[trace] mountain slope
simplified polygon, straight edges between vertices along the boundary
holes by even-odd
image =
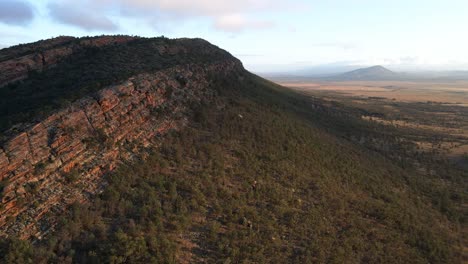
[[[28,69],[21,77],[22,81],[10,83],[0,89],[0,133],[21,121],[25,123],[45,118],[53,111],[67,106],[72,102],[84,96],[97,91],[109,85],[119,83],[139,73],[153,72],[180,65],[185,65],[193,63],[202,64],[231,60],[236,61],[230,54],[200,39],[137,38],[131,37],[117,36],[115,37],[102,37],[78,39],[73,39],[71,43],[67,42],[63,45],[43,48],[42,43],[34,44],[33,53],[21,54],[20,58],[10,58],[0,63],[1,72],[6,73],[13,67],[12,73],[23,68]],[[23,60],[30,61],[29,57],[40,57],[39,61],[48,61],[47,56],[42,54],[56,54],[52,64],[47,66],[37,65],[30,65]],[[7,54],[14,53],[9,49],[0,51],[0,58]],[[0,79],[0,85],[9,83]]]
[[[309,262],[424,263],[461,263],[457,249],[460,239],[455,222],[464,220],[449,206],[438,208],[430,201],[435,190],[430,180],[409,168],[404,168],[380,153],[352,143],[348,135],[369,133],[377,129],[360,120],[360,114],[330,103],[296,94],[247,72],[236,59],[225,55],[221,60],[200,64],[180,64],[167,69],[138,74],[127,82],[102,89],[92,96],[103,112],[103,119],[89,118],[90,125],[101,123],[103,130],[95,129],[95,134],[67,129],[64,120],[53,126],[60,137],[52,137],[51,152],[54,157],[67,146],[83,143],[85,159],[73,165],[73,173],[45,177],[41,186],[60,185],[65,190],[86,190],[69,208],[65,204],[43,213],[48,222],[58,216],[62,219],[31,240],[19,240],[15,237],[32,224],[28,214],[10,217],[8,236],[0,241],[0,257],[3,262],[74,263],[175,263],[204,262],[305,263]],[[32,214],[45,200],[33,200],[48,189],[29,189],[25,192],[13,191]],[[91,176],[93,169],[84,166],[89,159],[96,160],[95,153],[102,153],[102,169],[108,173]],[[26,174],[26,186],[51,169],[46,165]],[[118,45],[104,50],[107,59],[120,54]],[[66,108],[65,115],[83,104],[83,98]],[[87,190],[90,183],[101,183],[102,192]],[[70,63],[71,72],[83,69],[84,63]],[[11,191],[11,178],[7,178],[4,191]],[[69,135],[87,135],[75,142]],[[59,193],[54,198],[68,200],[69,196]],[[8,154],[8,167],[12,167],[12,154]],[[96,68],[106,67],[108,61],[104,60]],[[125,87],[133,87],[135,92],[127,93]],[[27,135],[38,135],[26,129]],[[177,126],[164,126],[168,122]]]
[[[381,66],[371,66],[373,67],[363,68],[344,73],[335,76],[327,77],[329,79],[344,81],[349,81],[370,80],[391,80],[396,78],[401,77],[400,74],[396,73],[385,68]]]

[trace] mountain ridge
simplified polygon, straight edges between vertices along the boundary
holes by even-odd
[[[3,185],[2,196],[2,208],[0,220],[1,231],[8,233],[12,231],[25,239],[32,235],[37,238],[41,238],[43,234],[38,226],[32,225],[23,229],[13,223],[5,225],[8,217],[12,215],[38,223],[46,222],[40,217],[50,210],[49,206],[57,197],[56,193],[66,192],[79,194],[82,190],[72,188],[58,182],[54,183],[50,180],[74,174],[76,178],[84,172],[88,188],[84,189],[88,193],[100,192],[99,177],[113,169],[119,162],[119,156],[131,156],[136,154],[124,154],[123,149],[116,152],[115,147],[126,142],[132,142],[142,146],[151,144],[151,140],[156,134],[161,135],[184,126],[184,113],[186,106],[198,100],[209,100],[210,92],[203,89],[207,84],[206,73],[214,70],[218,74],[228,74],[241,66],[234,64],[217,64],[203,69],[197,66],[178,67],[148,75],[141,75],[133,77],[127,82],[100,90],[94,98],[83,98],[70,106],[53,114],[41,122],[34,125],[10,139],[0,149],[0,181],[9,183]],[[27,199],[33,198],[25,188],[34,184],[34,192],[40,194],[41,206],[33,208],[23,207],[17,202],[26,195]],[[86,199],[80,195],[72,196],[58,206],[63,208],[77,200]],[[171,110],[160,122],[151,113],[155,111],[166,111]],[[56,221],[51,218],[47,220],[51,229]],[[73,184],[79,183],[78,179],[74,179]],[[192,95],[193,91],[200,95]],[[172,115],[180,115],[176,119]],[[132,104],[141,105],[130,107]],[[43,223],[41,229],[45,228]]]
[[[402,77],[402,74],[394,72],[380,65],[376,65],[370,67],[362,68],[325,78],[326,79],[345,81],[364,80],[389,80],[396,79]]]
[[[86,48],[61,61],[55,66],[28,73],[25,78],[6,85],[0,90],[12,100],[0,100],[0,116],[9,120],[1,127],[10,129],[0,147],[0,196],[2,200],[0,219],[0,261],[9,262],[66,263],[90,263],[127,262],[131,263],[208,262],[242,263],[373,262],[453,263],[458,261],[456,222],[459,211],[447,200],[438,207],[432,204],[439,199],[438,176],[421,175],[410,167],[415,161],[409,147],[387,133],[394,129],[362,120],[362,110],[347,108],[336,103],[308,97],[272,83],[246,71],[238,59],[203,40],[152,38]],[[33,108],[22,108],[11,101],[27,102]],[[34,116],[38,106],[47,107],[42,116]],[[49,105],[55,100],[66,100],[63,104]],[[34,101],[42,99],[42,103],[33,105]],[[385,150],[398,150],[388,155]]]
[[[105,87],[124,80],[139,73],[152,72],[180,65],[191,64],[208,64],[213,62],[230,61],[239,61],[227,52],[201,39],[140,38],[125,36],[101,36],[93,38],[74,39],[63,46],[54,47],[45,51],[36,50],[31,54],[21,56],[17,59],[10,59],[0,63],[0,72],[12,79],[3,84],[10,83],[0,89],[0,134],[18,123],[25,123],[46,117],[52,111],[66,106],[71,102]],[[44,60],[52,62],[51,66],[43,67],[41,56],[47,53],[58,55],[56,59]],[[31,58],[37,58],[38,66],[30,67]],[[32,45],[39,46],[40,42]],[[66,74],[67,78],[61,78]]]

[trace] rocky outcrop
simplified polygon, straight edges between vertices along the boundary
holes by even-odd
[[[215,91],[209,88],[210,76],[234,74],[242,70],[242,66],[237,59],[207,65],[193,65],[179,66],[151,74],[143,74],[135,76],[120,84],[101,90],[92,96],[83,98],[73,103],[68,107],[31,126],[24,131],[8,140],[0,149],[0,178],[3,188],[1,197],[0,220],[0,235],[15,235],[24,238],[34,237],[39,238],[53,226],[57,215],[75,201],[84,201],[101,190],[104,184],[102,175],[112,170],[122,161],[131,159],[159,141],[157,135],[161,135],[172,129],[178,129],[186,125],[191,103],[213,98]]]
[[[55,65],[61,60],[74,53],[87,47],[100,47],[112,44],[124,43],[135,39],[135,37],[125,36],[104,36],[96,38],[80,39],[80,40],[68,37],[63,37],[50,40],[46,44],[42,43],[34,46],[34,44],[23,52],[27,53],[21,56],[3,60],[0,60],[0,87],[9,83],[27,78],[29,73],[33,71],[41,71],[46,68]],[[8,55],[14,56],[15,54],[0,54],[0,58],[4,57],[8,58]]]
[[[57,37],[45,40],[41,40],[34,43],[22,44],[6,48],[0,50],[0,61],[4,61],[10,59],[19,57],[42,50],[53,49],[51,48],[57,47],[61,45],[66,45],[77,39],[75,37],[65,36]]]

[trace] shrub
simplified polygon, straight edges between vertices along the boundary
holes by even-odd
[[[67,173],[64,173],[63,176],[66,182],[69,183],[73,183],[77,181],[80,177],[81,175],[78,169],[73,169]]]

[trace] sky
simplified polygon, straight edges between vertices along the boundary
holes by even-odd
[[[76,36],[88,36],[106,34],[121,34],[151,37],[163,35],[170,38],[187,37],[201,37],[230,52],[241,60],[246,68],[255,72],[291,72],[322,67],[349,67],[383,65],[395,70],[407,71],[422,70],[468,70],[468,1],[463,0],[255,0],[48,0],[0,0],[0,48],[49,38],[61,35]]]

